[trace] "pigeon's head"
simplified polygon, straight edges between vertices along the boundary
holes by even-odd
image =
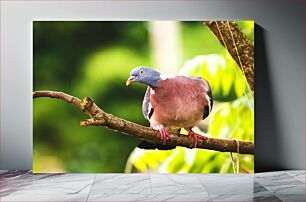
[[[161,74],[158,72],[147,67],[143,66],[139,67],[137,67],[132,70],[130,74],[130,76],[126,82],[126,84],[127,86],[133,82],[136,82],[143,83],[150,86],[151,87],[156,87],[158,86],[158,82],[160,79]]]

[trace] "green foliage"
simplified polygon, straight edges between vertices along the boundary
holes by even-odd
[[[238,21],[236,22],[241,29],[244,34],[246,34],[247,38],[253,42],[254,44],[254,21]]]
[[[124,86],[127,76],[132,68],[147,63],[147,62],[143,57],[139,57],[136,52],[132,52],[132,51],[124,47],[115,47],[110,49],[98,51],[88,58],[84,66],[82,74],[82,78],[79,82],[78,88],[76,88],[75,93],[79,93],[83,95],[86,95],[88,91],[88,88],[91,88],[91,93],[95,95],[102,92],[106,92],[106,89],[109,88],[108,83],[112,83],[114,79],[122,82],[121,85]],[[119,59],[113,59],[115,58],[121,58]]]
[[[220,103],[214,113],[211,119],[209,127],[208,132],[212,137],[222,137],[231,139],[235,138],[239,140],[254,141],[254,110],[252,100],[245,97],[243,97],[231,102]]]
[[[182,31],[181,36],[182,34],[182,47],[184,51],[185,49],[183,56],[183,60],[181,61],[186,61],[191,59],[198,55],[216,54],[223,53],[224,51],[224,47],[220,44],[216,38],[211,32],[207,26],[205,26],[200,22],[182,22],[181,25]]]
[[[233,173],[232,162],[229,153],[221,153],[213,151],[208,150],[196,149],[190,149],[182,147],[178,147],[175,149],[170,151],[152,150],[147,150],[136,148],[134,150],[131,154],[126,166],[125,172],[140,172],[173,173]],[[239,155],[240,164],[241,172],[248,173],[253,173],[254,167],[254,157],[251,155]]]

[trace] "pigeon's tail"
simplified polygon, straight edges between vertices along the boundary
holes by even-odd
[[[175,146],[166,145],[155,143],[154,143],[143,140],[143,141],[140,142],[137,147],[142,149],[155,150],[153,149],[165,150],[169,150],[174,149],[177,147]]]

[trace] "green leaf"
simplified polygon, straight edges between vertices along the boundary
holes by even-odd
[[[208,133],[213,137],[220,137],[232,139],[233,138],[241,140],[250,141],[254,141],[254,112],[253,99],[243,97],[231,102],[220,103],[217,108],[211,116],[210,124],[208,129]]]

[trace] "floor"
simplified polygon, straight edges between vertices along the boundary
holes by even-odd
[[[0,196],[0,201],[70,201],[150,201],[154,202],[161,201],[240,201],[289,201],[296,202],[305,201],[305,170],[294,170],[292,171],[283,171],[263,173],[259,173],[254,175],[242,174],[237,175],[231,174],[154,174],[150,173],[146,174],[42,174],[34,175],[29,171],[1,171]]]

